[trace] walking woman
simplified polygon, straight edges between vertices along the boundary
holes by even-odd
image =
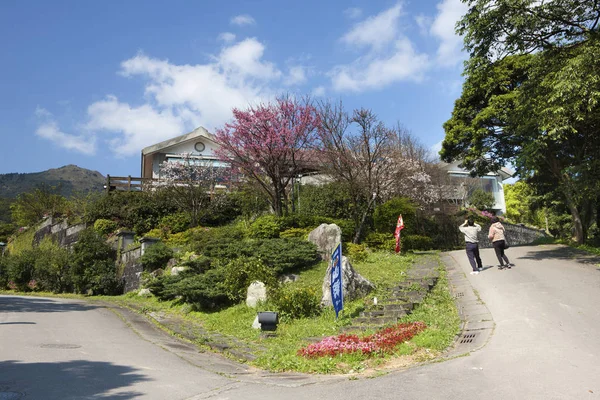
[[[500,264],[498,269],[511,268],[515,264],[510,263],[508,258],[505,254],[504,251],[506,247],[506,243],[505,230],[503,226],[500,222],[498,217],[494,216],[492,219],[492,224],[489,230],[488,237],[492,242],[493,247]]]

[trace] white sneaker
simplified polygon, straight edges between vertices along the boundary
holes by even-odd
[[[479,271],[473,271],[469,274],[474,275],[475,275],[479,274]]]

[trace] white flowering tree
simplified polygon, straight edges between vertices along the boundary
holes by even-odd
[[[172,199],[182,211],[189,213],[192,227],[198,225],[201,219],[218,206],[223,196],[223,191],[231,179],[231,168],[217,166],[210,161],[199,159],[188,153],[180,154],[180,159],[176,161],[165,161],[160,166],[160,177],[159,186],[171,191]]]
[[[384,202],[391,198],[401,196],[408,197],[422,204],[426,204],[435,200],[436,194],[429,175],[424,168],[426,151],[401,127],[387,128],[370,109],[355,109],[351,116],[345,112],[341,104],[321,103],[320,108],[320,142],[322,158],[321,168],[338,182],[346,185],[352,197],[351,207],[357,227],[354,239],[355,244],[359,241],[367,219],[372,213],[376,201]]]

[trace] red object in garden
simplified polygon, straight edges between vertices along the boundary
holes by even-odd
[[[404,226],[402,215],[399,215],[395,232],[394,237],[395,235],[396,241],[395,252],[398,253],[400,252],[400,238],[401,234],[400,233]]]

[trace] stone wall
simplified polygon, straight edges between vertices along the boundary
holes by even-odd
[[[51,236],[58,243],[60,247],[69,248],[78,241],[81,232],[86,228],[86,224],[69,225],[66,220],[57,221],[52,218],[48,218],[39,225],[34,235],[34,245],[38,245],[46,237]]]
[[[124,293],[137,290],[140,285],[140,280],[143,268],[139,260],[142,254],[142,246],[138,246],[121,253],[119,258],[121,277],[124,282]]]
[[[539,238],[545,237],[548,235],[542,230],[528,227],[521,225],[516,225],[503,222],[502,224],[504,227],[507,240],[510,246],[527,245],[532,243]],[[487,237],[490,225],[490,224],[482,225],[482,230],[479,235],[479,248],[492,248],[492,243]],[[464,236],[461,235],[464,243]]]

